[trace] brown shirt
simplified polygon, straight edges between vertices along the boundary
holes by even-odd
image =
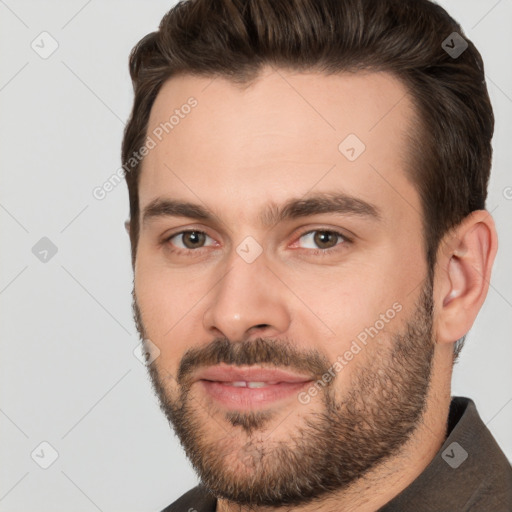
[[[376,512],[512,512],[512,466],[481,419],[472,400],[464,397],[452,397],[448,421],[447,437],[439,452],[421,474],[407,487]],[[216,498],[199,484],[161,512],[216,512]]]

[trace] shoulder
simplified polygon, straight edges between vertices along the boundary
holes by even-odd
[[[444,511],[459,511],[504,512],[512,510],[512,468],[507,458],[478,414],[475,404],[471,399],[463,397],[452,397],[447,429],[447,436],[440,450],[418,478],[399,494],[378,511],[381,512],[393,512],[405,510],[415,510],[419,512]]]
[[[203,486],[199,485],[183,495],[177,500],[161,511],[164,512],[215,512],[216,508],[216,498],[206,490]]]

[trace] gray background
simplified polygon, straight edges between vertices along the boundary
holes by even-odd
[[[1,161],[0,222],[2,245],[0,268],[1,347],[0,400],[0,511],[157,511],[194,485],[197,479],[158,407],[143,366],[132,353],[139,341],[131,318],[131,271],[128,238],[123,226],[129,212],[126,186],[122,182],[100,202],[91,193],[119,168],[122,130],[131,107],[132,93],[127,67],[128,52],[141,37],[154,29],[173,2],[75,0],[65,2],[0,0],[0,157]],[[510,332],[512,312],[512,181],[509,164],[512,160],[512,31],[512,1],[447,0],[440,2],[461,23],[484,57],[490,93],[496,115],[495,157],[488,206],[497,223],[500,246],[488,298],[470,334],[454,374],[452,394],[473,397],[482,417],[508,456],[512,460],[512,385]],[[45,60],[30,47],[33,40],[45,51],[51,50],[51,40],[38,34],[46,30],[60,46]],[[46,236],[58,250],[54,256],[49,251],[43,263],[31,250],[39,242],[45,250]],[[51,462],[53,451],[41,442],[49,442],[59,456],[47,470],[40,467]]]

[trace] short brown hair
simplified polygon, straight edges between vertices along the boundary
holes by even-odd
[[[130,157],[143,146],[152,105],[164,82],[180,72],[206,77],[224,76],[239,84],[247,84],[256,78],[263,65],[268,64],[299,71],[319,71],[327,74],[362,70],[391,72],[405,84],[413,100],[419,122],[411,139],[412,164],[408,172],[421,197],[427,263],[433,268],[439,243],[443,236],[472,211],[485,208],[492,156],[491,141],[494,129],[494,117],[486,85],[482,58],[472,42],[465,37],[461,28],[439,5],[427,0],[182,0],[164,16],[157,31],[146,35],[133,49],[130,58],[130,71],[135,93],[133,109],[124,133],[122,155],[130,201],[132,263],[135,264],[139,227],[139,207],[138,190],[141,162],[129,168]],[[467,42],[468,48],[458,57],[445,51],[442,43],[455,32]]]

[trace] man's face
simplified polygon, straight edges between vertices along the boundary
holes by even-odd
[[[326,75],[267,70],[245,91],[223,78],[175,77],[165,84],[154,103],[147,133],[157,143],[145,157],[139,188],[140,230],[135,269],[134,304],[139,333],[161,351],[149,370],[163,408],[201,478],[217,495],[238,502],[264,505],[297,504],[346,486],[400,448],[419,422],[427,397],[434,343],[432,335],[432,282],[427,276],[419,195],[406,176],[407,134],[411,129],[413,110],[403,85],[387,73]],[[161,128],[178,109],[181,114],[167,134]],[[192,108],[182,108],[192,96],[198,103]]]

